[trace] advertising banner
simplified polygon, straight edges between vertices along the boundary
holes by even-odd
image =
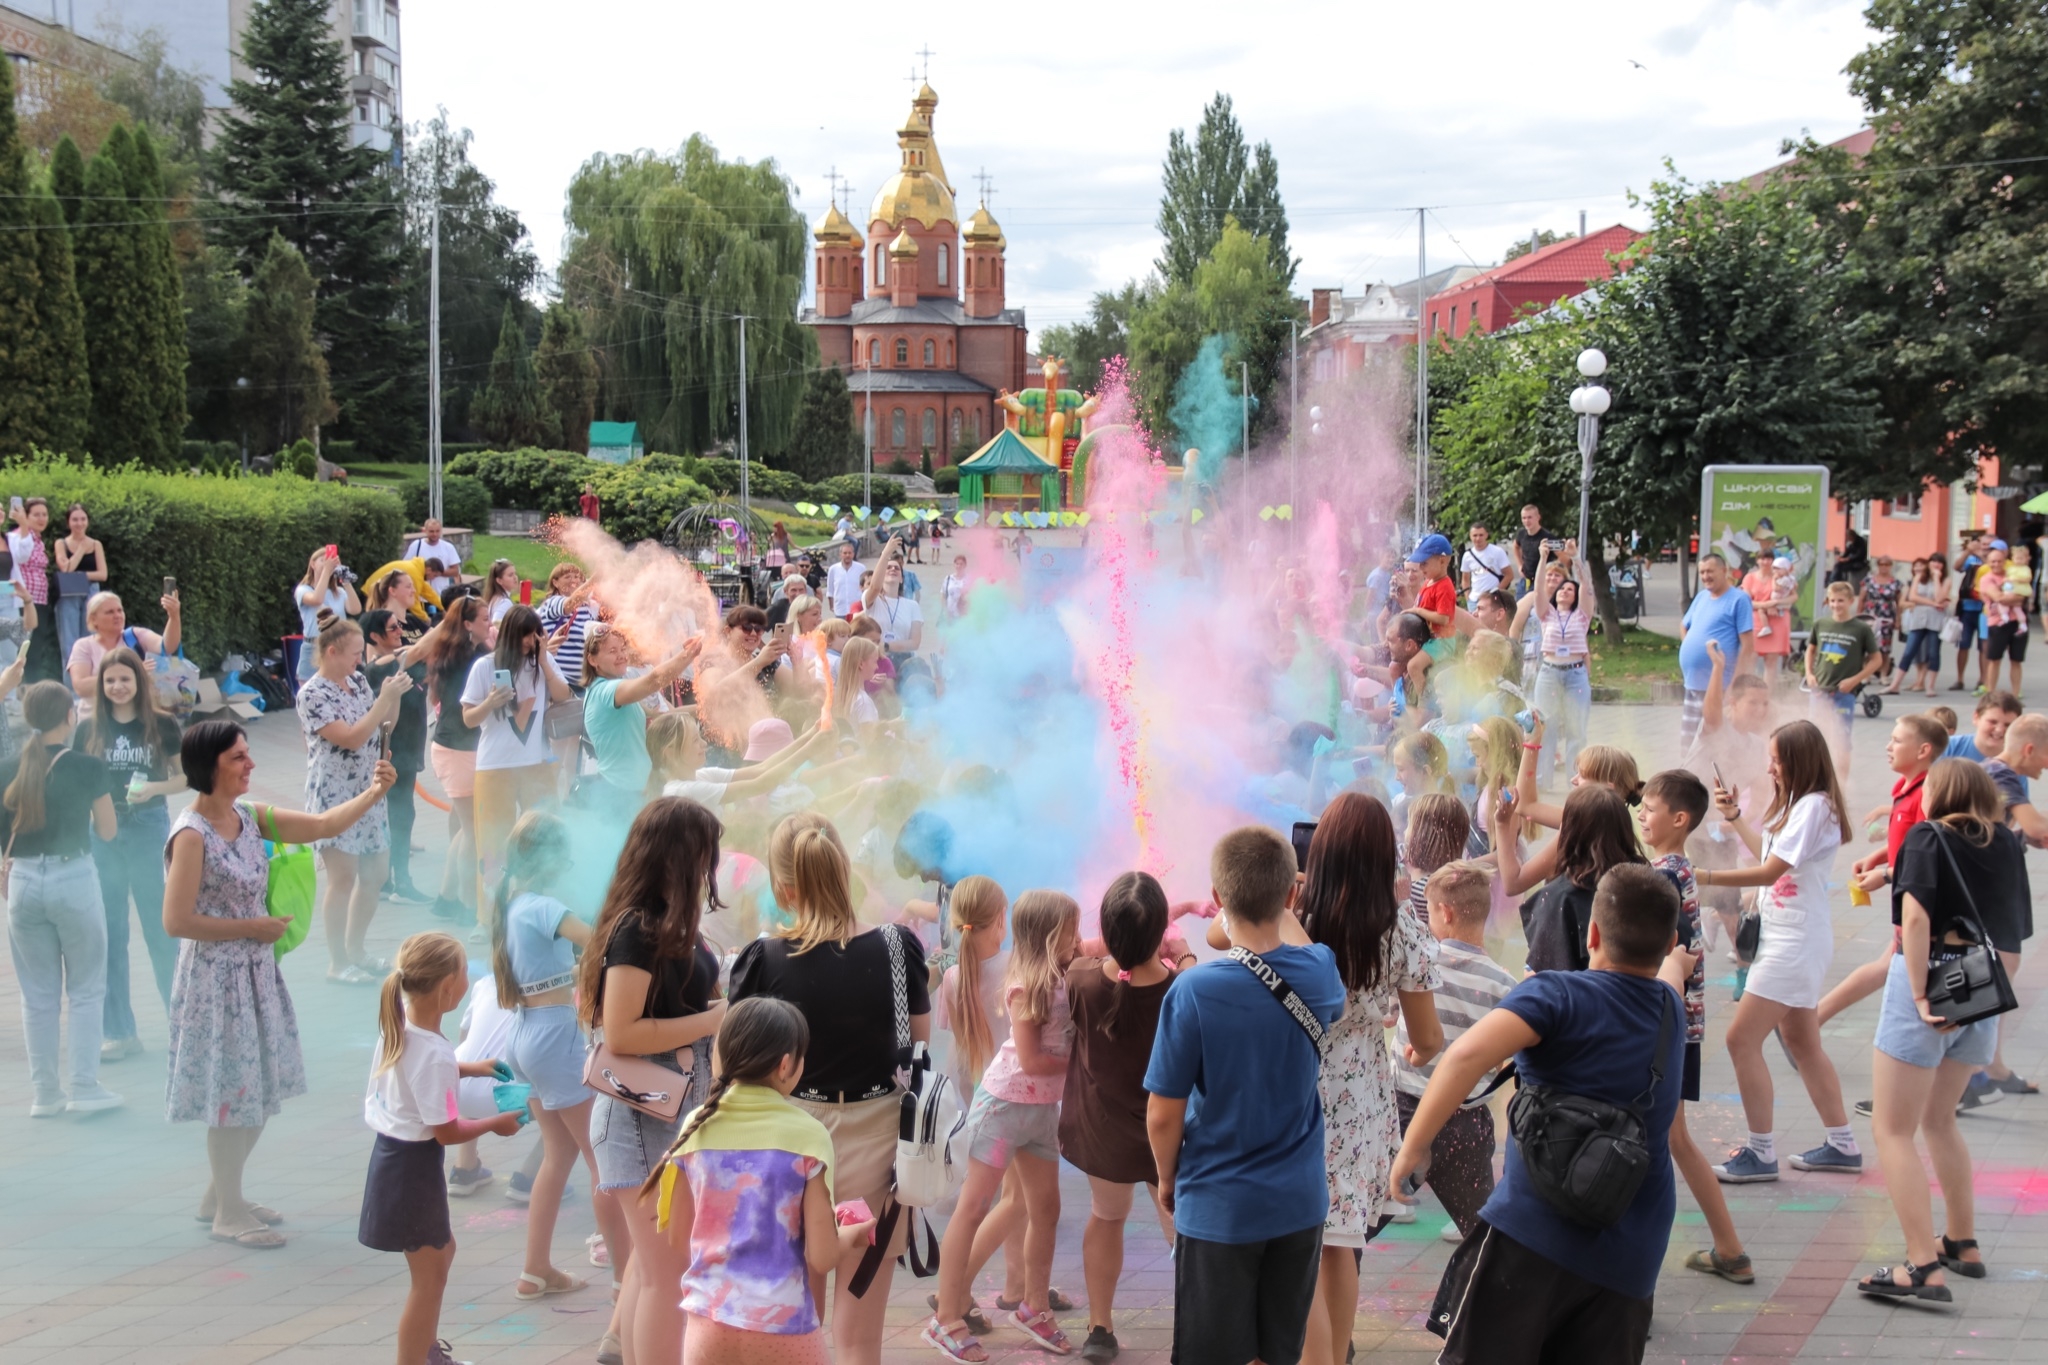
[[[1738,582],[1764,554],[1791,555],[1805,620],[1809,623],[1821,615],[1830,471],[1821,466],[1719,465],[1704,468],[1700,522],[1701,552],[1720,551]]]

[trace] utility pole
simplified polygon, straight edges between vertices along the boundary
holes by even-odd
[[[1244,531],[1248,539],[1251,529],[1252,511],[1251,507],[1252,497],[1249,434],[1249,401],[1248,362],[1241,362],[1241,450],[1245,514],[1247,519]]]
[[[429,503],[430,515],[436,519],[443,518],[441,351],[440,336],[439,239],[440,206],[437,193],[431,217],[428,381],[430,392],[428,455],[430,494]],[[474,528],[478,533],[488,533],[489,526]]]
[[[749,554],[753,550],[749,512],[750,500],[750,483],[748,457],[747,353],[745,331],[746,315],[739,315],[737,319],[739,327],[739,353],[738,452],[740,464],[740,492],[741,530]]]
[[[1416,442],[1414,484],[1414,513],[1418,537],[1426,530],[1429,518],[1427,496],[1428,421],[1427,390],[1428,347],[1431,340],[1424,311],[1426,264],[1426,208],[1418,208],[1418,242],[1416,388]]]
[[[874,421],[872,411],[872,359],[863,359],[863,368],[866,374],[865,397],[865,409],[863,423],[864,461],[864,484],[863,505],[872,508],[872,445]]]
[[[1290,320],[1290,398],[1288,448],[1289,470],[1289,502],[1293,519],[1298,521],[1300,517],[1298,502],[1298,448],[1296,436],[1296,427],[1299,408],[1298,376],[1299,317]],[[1290,540],[1298,543],[1298,532],[1291,532]]]

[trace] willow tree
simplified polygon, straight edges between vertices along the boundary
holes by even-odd
[[[816,365],[816,340],[796,320],[806,258],[806,224],[793,202],[794,187],[772,162],[724,162],[709,141],[694,135],[676,154],[595,155],[578,171],[568,191],[569,244],[562,269],[563,300],[590,319],[589,337],[603,365],[599,410],[610,420],[637,420],[648,446],[698,454],[738,432],[739,315],[745,315],[749,434],[758,449],[779,449],[792,435],[807,372]]]

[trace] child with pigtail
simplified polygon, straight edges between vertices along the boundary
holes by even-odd
[[[494,1059],[460,1063],[441,1030],[443,1017],[460,1006],[469,989],[466,954],[462,943],[446,933],[428,932],[405,939],[382,987],[379,1011],[379,1043],[364,1102],[365,1119],[376,1133],[359,1216],[359,1242],[371,1249],[405,1254],[412,1283],[397,1325],[397,1365],[457,1365],[435,1331],[455,1251],[443,1165],[443,1147],[472,1141],[486,1132],[510,1137],[529,1118],[524,1109],[485,1120],[464,1120],[458,1113],[459,1080],[464,1075],[509,1079],[510,1072]]]
[[[716,1036],[716,1074],[706,1099],[689,1117],[666,1157],[640,1190],[641,1197],[657,1196],[656,1223],[688,1264],[680,1280],[686,1324],[682,1365],[826,1365],[830,1355],[820,1328],[824,1278],[847,1252],[866,1243],[873,1225],[866,1220],[838,1226],[832,1198],[833,1140],[823,1124],[787,1099],[802,1077],[810,1032],[803,1011],[783,1000],[760,996],[739,1002],[726,1014]]]

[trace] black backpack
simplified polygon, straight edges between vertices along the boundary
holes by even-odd
[[[1647,1175],[1651,1163],[1645,1114],[1663,1077],[1663,1061],[1676,1008],[1672,991],[1660,983],[1662,1013],[1651,1062],[1651,1084],[1627,1107],[1551,1087],[1523,1084],[1508,1107],[1509,1126],[1531,1185],[1546,1202],[1571,1221],[1594,1230],[1611,1227],[1627,1212]]]

